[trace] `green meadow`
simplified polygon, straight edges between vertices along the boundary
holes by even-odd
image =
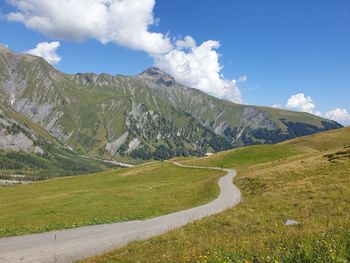
[[[243,203],[220,214],[206,218],[169,233],[144,241],[132,243],[125,247],[102,255],[84,260],[84,262],[234,262],[350,262],[350,128],[338,130],[301,138],[275,145],[265,146],[253,146],[217,154],[206,158],[182,160],[183,163],[207,166],[221,166],[238,168],[238,174],[235,183],[240,189],[243,195]],[[296,220],[300,224],[292,226],[284,226],[288,219]]]
[[[219,190],[217,182],[224,172],[211,170],[180,168],[170,163],[154,162],[131,169],[125,169],[81,176],[69,177],[38,182],[31,184],[6,187],[0,187],[0,237],[34,233],[69,228],[80,226],[148,218],[170,213],[206,203],[213,199],[218,195]]]

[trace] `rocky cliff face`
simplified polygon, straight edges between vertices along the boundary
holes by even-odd
[[[102,171],[114,165],[97,160],[93,160],[82,157],[69,149],[49,134],[41,127],[13,110],[8,106],[0,102],[0,184],[4,181],[8,183],[21,181],[46,179],[59,176],[81,174]]]
[[[136,158],[165,158],[175,155],[185,155],[202,154],[208,151],[218,151],[249,144],[264,143],[272,143],[295,137],[300,134],[317,132],[323,130],[341,127],[339,124],[308,114],[237,104],[217,99],[197,90],[186,87],[178,83],[169,75],[156,68],[150,68],[136,76],[113,76],[106,74],[81,74],[69,75],[57,71],[42,59],[34,56],[17,54],[1,46],[0,51],[0,99],[14,110],[40,125],[65,145],[82,154],[108,158],[113,157],[130,156]]]

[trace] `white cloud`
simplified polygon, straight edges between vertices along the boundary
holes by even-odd
[[[155,0],[65,0],[10,0],[9,3],[16,7],[18,11],[7,14],[7,19],[11,21],[15,21],[23,23],[28,28],[39,31],[48,37],[81,41],[88,39],[96,39],[103,43],[112,42],[122,46],[136,50],[143,50],[150,54],[160,54],[168,52],[173,48],[170,39],[161,33],[149,32],[148,27],[158,22],[153,16],[153,9],[155,4]]]
[[[336,108],[336,109],[329,111],[325,113],[325,117],[335,121],[343,122],[344,121],[349,121],[350,119],[350,114],[346,109]]]
[[[270,106],[273,108],[282,109],[284,108],[282,105],[278,104]]]
[[[61,61],[61,57],[57,55],[56,50],[57,52],[58,47],[60,47],[60,43],[58,42],[52,42],[50,43],[46,42],[42,42],[37,44],[36,48],[28,50],[25,53],[41,57],[51,64],[57,64]]]
[[[286,108],[304,112],[306,112],[317,115],[321,115],[319,111],[315,111],[315,103],[314,105],[313,100],[310,96],[306,96],[302,93],[297,94],[293,95],[288,99],[286,106]]]
[[[159,24],[159,19],[154,19],[153,10],[156,0],[45,0],[8,0],[18,10],[7,15],[8,21],[15,21],[23,23],[26,27],[38,31],[47,36],[53,38],[81,41],[88,39],[95,39],[103,43],[111,42],[131,49],[145,51],[154,59],[154,64],[163,70],[174,76],[177,81],[192,88],[196,88],[217,97],[237,102],[242,102],[240,91],[236,85],[236,81],[224,79],[221,72],[222,68],[219,61],[220,56],[218,52],[219,42],[210,40],[198,45],[191,36],[175,41],[171,41],[168,35],[149,31],[149,26]]]
[[[176,46],[179,50],[192,48],[196,46],[196,43],[194,39],[190,36],[186,36],[183,40],[177,40],[175,44]]]
[[[238,82],[246,82],[248,79],[249,78],[245,75],[243,75],[238,78]]]
[[[221,73],[222,67],[219,61],[220,56],[217,51],[220,45],[219,42],[210,40],[205,42],[198,46],[195,43],[193,39],[186,38],[183,42],[177,42],[177,48],[164,55],[154,56],[156,66],[170,74],[179,82],[187,86],[201,90],[211,95],[221,98],[240,103],[242,102],[241,93],[237,86],[235,80],[228,80],[224,79]],[[187,48],[189,50],[183,50],[183,48]]]
[[[297,94],[293,95],[288,99],[286,106],[284,107],[280,105],[277,105],[271,106],[275,108],[288,109],[299,111],[306,112],[323,117],[329,119],[345,124],[350,124],[350,114],[346,109],[338,108],[328,111],[324,113],[317,110],[313,100],[310,96],[306,96],[302,93]]]

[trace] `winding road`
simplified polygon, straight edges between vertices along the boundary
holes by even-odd
[[[44,262],[73,262],[77,260],[103,253],[113,249],[122,247],[133,241],[147,239],[180,227],[207,216],[219,213],[238,204],[241,199],[241,194],[237,187],[232,182],[233,178],[237,173],[233,170],[225,169],[226,175],[219,180],[220,193],[218,198],[207,204],[197,207],[145,220],[139,220],[101,225],[97,225],[30,235],[0,239],[0,263],[25,262],[35,263]],[[222,170],[218,168],[187,166],[174,162],[175,165],[190,168],[211,169]]]

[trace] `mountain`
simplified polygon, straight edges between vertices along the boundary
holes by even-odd
[[[78,153],[94,157],[125,159],[139,159],[166,158],[176,155],[200,155],[208,151],[219,151],[246,145],[278,142],[300,136],[342,127],[340,124],[314,115],[271,108],[236,104],[210,96],[198,90],[186,87],[176,82],[173,77],[156,68],[150,68],[136,76],[129,76],[101,74],[66,74],[57,70],[41,58],[24,54],[17,54],[1,46],[0,51],[0,100],[14,111],[24,116],[43,128],[61,143]]]
[[[24,116],[14,111],[8,106],[0,102],[0,185],[4,183],[9,184],[16,182],[39,180],[61,176],[81,174],[103,171],[116,165],[99,160],[92,160],[79,155],[69,149],[38,125],[32,122]]]

